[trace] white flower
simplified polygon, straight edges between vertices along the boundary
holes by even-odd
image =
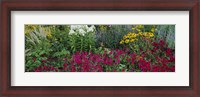
[[[79,29],[79,34],[83,35],[84,36],[87,32],[82,29]]]
[[[69,33],[69,35],[76,34],[74,30],[71,29]]]
[[[91,32],[95,31],[95,26],[93,24],[92,26],[87,28],[87,32]]]
[[[72,25],[71,24],[70,29],[69,35],[74,34],[76,35],[77,33],[84,36],[86,33],[90,32],[94,32],[95,30],[95,26],[93,25],[89,27],[87,26],[89,25]]]

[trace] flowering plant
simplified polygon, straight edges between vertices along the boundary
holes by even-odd
[[[96,31],[95,30],[95,29],[94,25],[91,25],[90,27],[87,25],[70,25],[70,29],[71,28],[69,32],[69,35],[73,34],[78,35],[76,34],[83,35],[83,36],[87,33]]]
[[[110,25],[81,25],[53,26],[53,27],[46,25],[45,27],[50,29],[46,30],[40,30],[35,34],[31,32],[27,33],[28,29],[26,32],[26,61],[25,66],[27,72],[175,72],[175,48],[169,47],[167,40],[160,38],[164,36],[158,35],[157,25],[132,25],[128,26]],[[48,36],[45,31],[50,31],[51,37]]]

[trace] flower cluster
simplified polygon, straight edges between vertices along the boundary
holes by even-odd
[[[128,34],[123,36],[123,39],[118,43],[123,44],[127,44],[132,43],[137,40],[138,40],[138,37],[143,37],[150,38],[154,37],[155,27],[154,25],[151,29],[151,32],[142,32],[142,31],[144,27],[144,25],[136,25],[136,26],[132,28],[133,32],[129,32]],[[136,32],[133,31],[137,30],[136,31]]]
[[[151,32],[146,32],[142,34],[143,36],[149,38],[154,37],[154,34]]]
[[[122,50],[119,49],[108,51],[105,50],[104,53],[83,52],[77,52],[73,54],[69,57],[64,58],[64,63],[61,67],[56,67],[52,64],[44,65],[44,63],[48,63],[48,59],[46,60],[42,60],[42,64],[38,67],[33,70],[36,72],[52,71],[59,72],[57,71],[64,72],[122,72],[124,71],[133,72],[174,72],[175,70],[175,65],[174,67],[175,62],[175,58],[173,52],[170,48],[166,48],[163,53],[162,51],[161,50],[165,49],[166,43],[162,40],[158,41],[160,42],[152,42],[152,46],[153,46],[152,50],[148,50],[144,52],[140,55],[134,54],[136,53],[131,53],[130,49],[126,48]],[[162,55],[163,54],[165,55],[164,56],[160,56],[160,55],[156,56],[154,61],[152,58],[148,59],[149,53],[153,55],[155,55],[159,53]]]
[[[70,30],[69,34],[71,35],[72,34],[76,34],[74,35],[79,34],[84,36],[86,33],[95,31],[95,27],[96,26],[92,25],[90,27],[87,25],[72,25],[70,26]]]
[[[120,42],[120,44],[124,44],[125,43],[126,44],[131,43],[138,40],[138,37],[143,37],[150,38],[154,37],[154,34],[151,32],[143,32],[145,33],[140,32],[137,34],[133,32],[129,32],[128,34],[123,36],[123,38]]]
[[[138,34],[130,32],[128,34],[123,36],[123,38],[120,42],[120,44],[122,44],[127,43],[125,44],[131,43],[139,39],[137,39]]]

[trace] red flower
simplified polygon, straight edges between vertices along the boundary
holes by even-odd
[[[153,41],[153,46],[157,47],[158,45],[158,43],[154,42]]]
[[[63,67],[67,67],[67,66],[66,62],[64,65],[63,63]]]
[[[171,55],[171,49],[169,48],[167,48],[166,53],[166,55]]]
[[[170,58],[169,62],[175,62],[175,57],[174,56],[170,56]]]
[[[160,40],[159,43],[161,47],[162,45],[162,48],[165,44],[164,40]]]
[[[47,62],[47,60],[42,60],[42,64],[43,63]]]

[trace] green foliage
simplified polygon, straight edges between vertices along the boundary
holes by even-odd
[[[90,51],[94,50],[95,46],[94,33],[95,32],[89,32],[84,35],[78,34],[80,33],[70,35],[69,38],[69,43],[71,52],[74,53],[77,51]]]
[[[157,31],[156,32],[158,37],[161,38],[167,42],[168,46],[172,49],[176,48],[175,47],[175,25],[157,25],[156,27]]]
[[[43,54],[44,56],[47,51],[38,49],[35,49],[30,52],[26,52],[26,64],[25,62],[26,66],[25,64],[26,70],[26,71],[30,71],[34,69],[32,68],[35,68],[41,65],[42,61],[43,60],[47,60],[47,57],[42,57]]]
[[[49,40],[47,38],[47,34],[43,31],[41,26],[39,26],[38,29],[33,29],[35,30],[26,34],[28,35],[25,35],[25,39],[26,45],[25,47],[31,49],[37,49],[35,48],[46,49],[48,47],[50,47]]]
[[[37,30],[35,28],[33,32],[26,33],[28,34],[25,37],[25,44],[26,42],[25,49],[25,61],[26,59],[25,64],[26,64],[25,66],[29,72],[29,70],[31,70],[36,67],[40,65],[41,65],[41,61],[47,58],[41,58],[40,56],[45,54],[46,55],[50,55],[50,53],[51,49],[48,49],[52,46],[51,45],[48,40],[46,35],[42,29],[40,25]]]
[[[61,26],[57,26],[51,29],[52,33],[51,32],[52,37],[49,39],[52,46],[53,47],[51,47],[53,52],[59,51],[58,52],[64,48],[66,49],[66,50],[70,48],[69,41],[69,26],[59,25]]]
[[[65,49],[61,49],[63,50],[56,52],[52,54],[52,57],[61,57],[62,58],[66,56],[66,54],[70,54],[70,52]]]

